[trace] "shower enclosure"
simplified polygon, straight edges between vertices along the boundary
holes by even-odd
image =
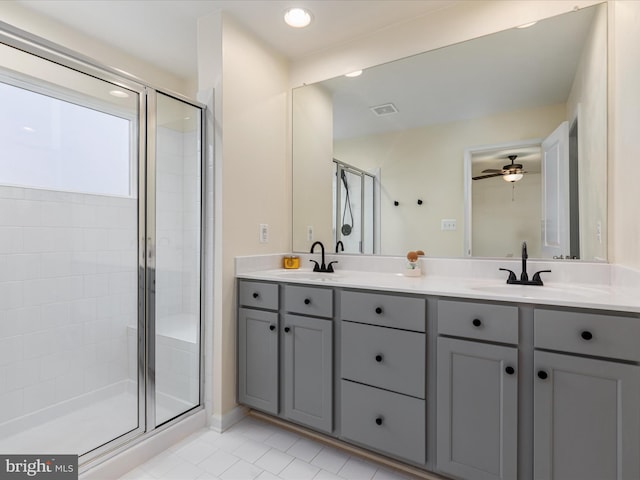
[[[375,198],[375,176],[369,173],[335,159],[333,161],[335,171],[333,185],[333,228],[336,245],[341,241],[345,253],[360,253],[369,254],[378,253],[376,237]]]
[[[0,23],[0,248],[0,453],[79,454],[81,468],[120,446],[201,408],[202,268],[202,181],[203,107],[178,96],[165,93],[41,42]]]

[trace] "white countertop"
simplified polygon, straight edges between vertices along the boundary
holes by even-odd
[[[241,272],[236,273],[237,278],[345,288],[352,288],[392,292],[418,294],[531,304],[540,304],[571,307],[601,309],[640,313],[640,292],[634,288],[613,287],[609,285],[547,282],[542,286],[507,285],[504,280],[445,276],[426,275],[419,277],[408,277],[398,273],[375,272],[356,270],[339,270],[334,273],[317,273],[309,269],[288,270],[282,269],[267,269]]]

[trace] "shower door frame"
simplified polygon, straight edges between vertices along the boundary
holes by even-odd
[[[205,301],[203,293],[206,274],[204,254],[205,247],[206,195],[206,105],[169,90],[155,87],[133,75],[105,65],[91,58],[0,21],[0,42],[35,56],[132,91],[138,94],[138,116],[137,155],[133,167],[138,172],[138,255],[137,363],[138,383],[138,426],[79,456],[79,474],[111,458],[138,443],[205,409],[204,400],[204,315]],[[150,125],[155,125],[156,112],[155,108],[156,92],[164,94],[198,108],[200,112],[200,241],[199,384],[199,404],[159,426],[155,422],[155,358],[149,359],[150,353],[155,354],[155,333],[154,296],[149,293],[155,281],[155,261],[152,257],[156,247],[156,232],[151,229],[155,222],[149,213],[150,204],[155,214],[155,193],[155,184],[149,184],[150,177],[155,180],[155,172],[149,173],[156,164],[155,143],[151,149],[149,136],[155,140],[155,129],[148,135]],[[154,111],[150,116],[150,103]]]
[[[334,222],[336,226],[334,230],[334,246],[341,240],[340,232],[341,222],[341,213],[342,209],[341,194],[343,187],[340,180],[343,171],[360,177],[360,230],[359,253],[363,254],[366,221],[365,220],[365,198],[366,194],[365,183],[365,176],[371,179],[373,188],[372,193],[373,197],[371,203],[373,223],[371,227],[372,231],[372,238],[371,238],[373,254],[379,253],[379,241],[378,228],[379,222],[378,213],[379,209],[378,204],[378,199],[379,195],[378,188],[377,175],[371,173],[348,164],[333,157],[333,162],[335,165],[335,176],[336,186],[334,202],[335,207],[334,216]]]

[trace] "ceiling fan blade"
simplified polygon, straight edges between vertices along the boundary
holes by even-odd
[[[486,169],[481,172],[482,173],[498,173],[503,171],[499,169]]]
[[[494,177],[503,176],[503,175],[502,171],[498,171],[501,173],[495,173],[491,174],[472,177],[472,180],[476,180]]]

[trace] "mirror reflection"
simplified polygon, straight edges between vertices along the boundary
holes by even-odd
[[[331,247],[341,240],[345,252],[401,255],[418,248],[431,257],[517,257],[522,241],[528,241],[530,257],[606,261],[606,192],[607,114],[606,3],[540,21],[527,28],[516,28],[364,70],[358,77],[343,76],[293,89],[293,251],[307,251],[316,239]]]

